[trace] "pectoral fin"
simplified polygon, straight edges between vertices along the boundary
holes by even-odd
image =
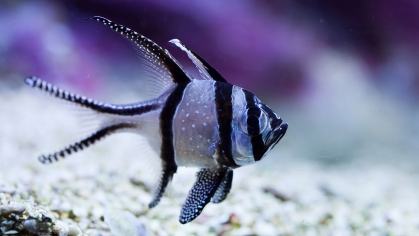
[[[201,169],[197,174],[197,179],[189,193],[188,197],[182,208],[181,213],[179,219],[180,223],[185,224],[193,220],[198,216],[199,216],[203,209],[209,202],[221,184],[228,171],[227,169]]]
[[[228,169],[224,176],[224,177],[220,185],[211,199],[211,202],[214,203],[220,203],[225,200],[230,190],[232,185],[233,175],[233,171],[232,169]]]

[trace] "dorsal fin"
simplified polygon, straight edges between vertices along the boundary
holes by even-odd
[[[221,82],[228,82],[221,75],[221,74],[210,65],[202,58],[197,54],[191,50],[179,40],[177,39],[173,39],[169,41],[177,46],[182,50],[186,52],[189,58],[191,59],[198,69],[200,73],[204,79],[213,80]]]
[[[180,83],[188,83],[193,79],[173,57],[167,50],[162,48],[151,40],[140,34],[122,25],[114,23],[106,18],[99,16],[95,16],[90,19],[102,22],[106,26],[118,33],[124,36],[128,39],[135,44],[141,55],[145,60],[144,65],[147,69],[146,71],[150,77],[159,77],[159,79],[163,79],[162,83],[168,83],[168,82],[177,84]]]

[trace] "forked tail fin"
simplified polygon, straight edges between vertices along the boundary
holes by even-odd
[[[140,115],[148,112],[158,108],[156,103],[152,101],[147,102],[135,103],[131,104],[117,105],[100,102],[72,93],[68,92],[57,87],[36,77],[32,76],[25,79],[25,83],[31,87],[32,87],[47,93],[57,98],[70,102],[95,111],[101,113],[113,115],[128,116]]]
[[[105,115],[100,117],[100,128],[96,131],[86,138],[52,154],[46,155],[42,155],[38,158],[42,163],[47,164],[58,160],[78,151],[86,148],[108,135],[124,130],[133,130],[137,128],[139,124],[135,122],[130,117],[143,114],[160,108],[161,105],[153,100],[130,104],[114,105],[100,102],[72,93],[68,92],[50,84],[36,77],[29,77],[25,79],[25,83],[30,86],[57,98],[80,106],[92,110],[97,113]]]
[[[119,123],[117,124],[111,125],[100,129],[81,141],[74,143],[67,147],[63,149],[52,154],[39,156],[39,161],[44,164],[48,164],[59,160],[59,158],[64,158],[69,155],[73,153],[77,152],[86,148],[105,137],[118,131],[125,129],[131,129],[137,126],[133,123]]]

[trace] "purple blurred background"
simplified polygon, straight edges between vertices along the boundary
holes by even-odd
[[[291,124],[289,132],[280,145],[288,153],[297,156],[330,160],[359,157],[363,155],[380,157],[384,152],[392,158],[399,159],[398,153],[403,152],[402,156],[416,157],[419,145],[419,92],[419,2],[414,0],[333,1],[284,0],[280,1],[106,1],[80,0],[56,1],[27,1],[1,0],[0,5],[0,83],[12,89],[23,86],[22,80],[25,76],[34,75],[54,84],[70,84],[86,95],[94,96],[110,89],[107,85],[120,82],[128,87],[139,80],[137,55],[128,42],[96,22],[79,20],[96,15],[100,15],[137,31],[170,51],[192,74],[199,76],[193,65],[182,51],[168,43],[169,39],[177,38],[203,57],[230,82],[254,92]]]

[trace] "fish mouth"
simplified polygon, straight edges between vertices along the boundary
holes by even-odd
[[[283,120],[279,120],[276,125],[276,128],[271,131],[266,137],[265,143],[265,147],[269,150],[273,148],[282,138],[285,134],[288,128],[288,124],[286,123],[281,124]]]

